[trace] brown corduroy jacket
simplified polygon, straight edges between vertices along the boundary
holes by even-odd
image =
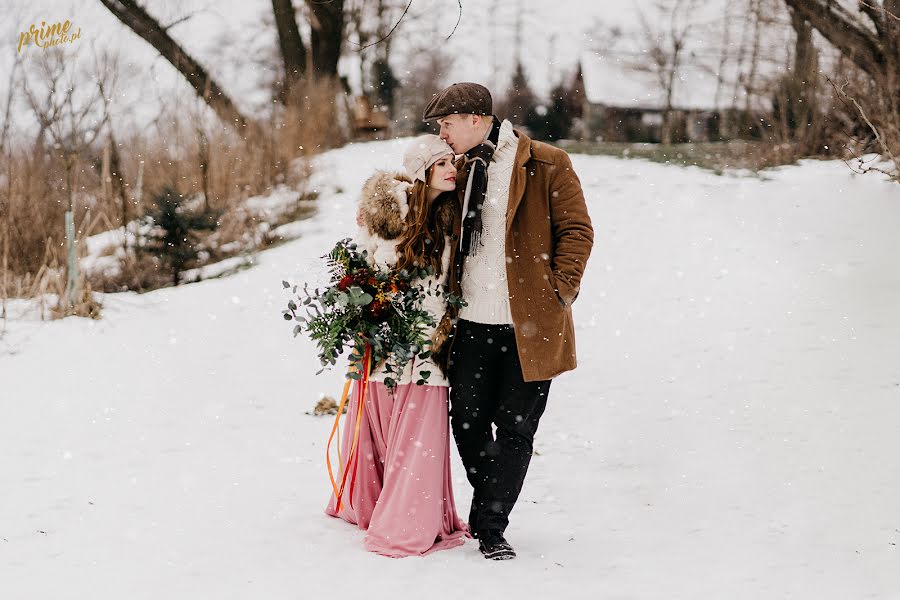
[[[593,230],[580,182],[564,150],[533,140],[516,130],[518,141],[507,206],[506,261],[510,303],[519,357],[525,381],[547,380],[576,367],[575,336],[571,306],[578,295],[581,281],[593,244]],[[450,262],[450,292],[460,295],[459,266],[462,259],[455,241]],[[454,225],[455,238],[460,234],[462,201],[468,173],[463,171],[457,182],[458,208]],[[454,335],[442,357],[446,362],[453,344]]]

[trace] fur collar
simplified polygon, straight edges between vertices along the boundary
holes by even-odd
[[[359,209],[362,221],[369,233],[388,240],[397,238],[405,228],[405,219],[408,212],[407,193],[412,185],[411,179],[400,173],[392,173],[384,171],[376,171],[365,183],[361,192]]]
[[[405,222],[409,209],[407,196],[412,186],[412,180],[404,174],[396,172],[376,171],[364,184],[361,192],[359,204],[359,213],[362,224],[370,234],[386,240],[397,239],[407,227]],[[437,231],[449,232],[453,224],[454,202],[443,202],[438,211],[436,218]]]

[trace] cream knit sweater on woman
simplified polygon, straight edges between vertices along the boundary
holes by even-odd
[[[481,240],[482,244],[474,255],[465,258],[461,283],[463,299],[469,304],[459,310],[459,318],[475,322],[493,324],[512,324],[506,268],[506,216],[510,184],[518,140],[514,133],[511,122],[505,119],[501,125],[497,147],[488,168],[488,182],[482,214],[483,230]]]

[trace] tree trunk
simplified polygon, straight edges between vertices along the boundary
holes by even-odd
[[[111,204],[111,186],[110,163],[110,140],[107,138],[103,148],[101,163],[101,195],[104,201],[107,205]]]
[[[248,120],[237,108],[231,99],[196,60],[189,55],[178,43],[170,37],[166,29],[133,0],[99,0],[103,5],[118,19],[151,45],[171,64],[180,72],[197,93],[215,112],[223,122],[233,127],[241,134],[248,124]]]
[[[0,130],[0,155],[5,152],[9,132],[12,121],[11,116],[13,103],[17,86],[16,81],[17,74],[21,61],[21,55],[17,54],[15,58],[9,75],[7,93],[2,126]]]
[[[662,145],[670,145],[672,141],[673,91],[676,67],[675,60],[673,58],[673,64],[667,78],[665,90],[666,95],[665,100],[665,104],[662,117],[661,138]]]
[[[888,93],[884,94],[883,101],[887,105],[884,110],[892,117],[892,126],[895,132],[900,133],[900,0],[884,0],[882,14],[882,35],[885,58],[884,80],[882,86]]]
[[[3,235],[3,247],[2,270],[3,275],[2,284],[2,313],[0,317],[3,321],[5,331],[7,315],[7,298],[9,293],[8,286],[8,273],[9,269],[8,265],[10,226],[10,213],[12,193],[12,155],[7,157],[8,171],[6,175],[6,205],[4,209],[0,211],[0,222],[3,226],[2,237]],[[1,336],[4,331],[0,331]]]
[[[794,64],[789,85],[787,100],[790,104],[788,114],[792,116],[792,124],[794,138],[803,145],[809,138],[811,122],[813,115],[813,102],[815,98],[817,56],[812,37],[812,25],[795,11],[790,12],[792,26],[796,34]]]
[[[747,121],[749,115],[751,110],[751,98],[756,90],[756,83],[759,61],[761,45],[762,26],[761,21],[761,7],[760,0],[750,0],[750,14],[753,21],[753,41],[750,56],[750,60],[749,71],[744,82],[744,115],[743,120],[746,121],[747,128],[744,135],[749,135],[752,130],[759,127],[758,123],[755,119]]]
[[[123,229],[123,249],[128,253],[128,225],[129,221],[128,202],[126,195],[125,182],[121,167],[121,160],[118,149],[118,145],[113,135],[111,133],[108,140],[109,154],[109,179],[111,198],[118,199],[121,210],[121,218]]]
[[[209,214],[211,210],[210,199],[210,178],[209,174],[210,152],[210,146],[208,138],[202,127],[197,127],[198,143],[198,149],[201,174],[201,180],[204,197],[204,203],[205,213]]]
[[[312,17],[311,30],[312,62],[313,76],[317,78],[335,78],[337,74],[337,67],[340,56],[343,37],[344,15],[344,0],[332,0],[328,2],[321,2],[321,0],[306,0]]]
[[[801,17],[806,20],[832,44],[875,80],[883,78],[886,57],[878,35],[868,30],[858,19],[831,0],[785,0],[786,4]],[[891,4],[895,10],[900,6],[898,0],[884,0],[884,9],[891,10]],[[890,15],[884,20],[891,21]],[[898,52],[895,45],[893,52]]]
[[[298,83],[305,73],[307,60],[307,52],[300,35],[292,0],[272,0],[273,10],[278,36],[281,55],[285,72],[285,77],[283,85],[283,102],[288,103]]]
[[[725,84],[724,75],[731,45],[730,40],[730,4],[726,2],[724,5],[724,12],[722,32],[723,34],[720,47],[720,51],[718,65],[716,72],[717,79],[714,103],[714,108],[718,117],[719,128],[717,134],[720,138],[728,135],[728,128],[726,122],[727,111],[721,106],[723,90]]]
[[[8,240],[9,236],[9,227],[8,218],[4,218],[4,222],[2,271],[3,275],[2,286],[2,310],[0,310],[0,318],[4,323],[4,331],[5,331],[7,316],[8,279],[8,266],[9,244]],[[0,335],[4,332],[0,330]]]
[[[818,31],[845,56],[873,80],[878,96],[873,100],[876,125],[869,124],[874,130],[881,129],[876,135],[884,145],[894,152],[900,151],[900,17],[900,0],[885,0],[879,5],[868,2],[859,4],[861,15],[853,15],[832,0],[785,0],[786,4]],[[863,20],[863,15],[872,22],[874,33]]]
[[[745,10],[740,20],[740,40],[738,44],[735,64],[736,76],[734,80],[731,95],[732,101],[731,108],[723,119],[723,128],[728,131],[728,137],[746,138],[745,115],[738,108],[738,100],[741,88],[746,78],[743,72],[751,30],[752,6],[753,0],[742,3]]]

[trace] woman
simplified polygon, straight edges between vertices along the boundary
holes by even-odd
[[[414,359],[408,363],[393,392],[385,386],[383,366],[376,369],[369,378],[364,408],[361,415],[355,481],[345,489],[339,515],[333,494],[325,513],[343,518],[366,530],[365,549],[391,557],[420,555],[461,545],[468,534],[466,525],[457,514],[451,483],[448,411],[448,381],[431,359]],[[369,262],[394,269],[432,267],[435,273],[419,283],[432,289],[447,285],[452,239],[445,232],[451,232],[456,211],[455,190],[456,171],[450,146],[435,135],[416,137],[403,157],[405,175],[377,172],[363,186],[357,221],[359,229],[355,240],[359,248],[367,250]],[[425,296],[424,306],[440,325],[424,333],[433,340],[432,352],[440,353],[449,331],[445,302],[441,295]],[[356,404],[351,401],[346,423],[354,427],[357,421]],[[344,435],[341,456],[349,456],[352,435]],[[431,371],[426,385],[415,385],[421,371]]]

